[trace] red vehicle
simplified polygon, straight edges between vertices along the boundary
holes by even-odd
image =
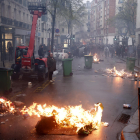
[[[34,53],[35,35],[36,31],[36,27],[38,18],[40,18],[44,13],[45,15],[46,9],[46,4],[44,4],[37,2],[29,2],[28,5],[28,9],[29,9],[31,14],[33,14],[33,18],[31,32],[29,46],[17,46],[15,52],[15,64],[14,64],[10,67],[14,69],[14,72],[12,76],[13,79],[17,79],[22,73],[23,77],[25,75],[37,75],[39,80],[44,80],[47,72],[47,58],[41,58],[43,57],[37,58],[35,60]]]

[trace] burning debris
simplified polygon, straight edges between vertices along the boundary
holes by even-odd
[[[15,109],[15,108],[14,104],[10,101],[3,97],[1,98],[0,99],[0,113],[8,112],[13,113]]]
[[[23,109],[17,111],[14,104],[6,99],[2,98],[0,98],[0,105],[5,106],[2,108],[0,108],[0,112],[1,114],[2,110],[6,111],[10,113],[14,114],[17,112],[19,112],[20,116],[22,114],[24,119],[27,119],[28,117],[35,116],[41,118],[41,119],[37,124],[35,127],[36,128],[36,132],[40,134],[54,134],[54,132],[60,131],[64,130],[65,132],[70,133],[71,130],[73,132],[71,133],[82,135],[87,135],[91,133],[94,130],[98,129],[101,123],[102,114],[103,110],[103,105],[100,103],[95,104],[94,108],[93,108],[90,110],[86,110],[82,108],[82,105],[76,106],[70,106],[62,107],[60,108],[53,105],[54,106],[47,106],[45,103],[43,106],[39,104],[35,103],[29,107],[27,109],[25,105],[23,108]],[[19,103],[21,102],[17,102],[15,103]],[[66,134],[64,133],[60,132],[63,134]]]
[[[98,64],[100,60],[97,58],[97,54],[95,52],[95,55],[93,57],[93,63],[97,63]]]
[[[20,109],[16,107],[19,107],[23,105],[25,103],[18,101],[11,102],[10,100],[9,100],[3,97],[1,98],[0,99],[0,114],[3,113],[8,113],[6,112],[11,113],[17,115],[21,115]]]
[[[37,104],[38,103],[33,103],[33,105],[28,108],[25,107],[21,110],[22,114],[27,114],[27,112],[30,116],[34,116],[34,115],[38,117],[44,116],[45,117],[50,117],[54,116],[56,122],[59,127],[63,127],[74,128],[78,129],[76,131],[77,133],[82,130],[88,131],[87,128],[87,126],[92,126],[92,130],[96,128],[97,129],[101,122],[102,113],[103,111],[103,107],[101,103],[95,104],[95,108],[90,111],[84,110],[81,105],[77,106],[70,106],[62,108],[59,108],[55,106],[46,106],[46,104],[42,106]],[[41,120],[40,123],[42,122]],[[46,127],[48,127],[47,125]]]
[[[121,71],[116,70],[116,67],[112,68],[114,69],[106,69],[106,72],[109,74],[111,74],[111,76],[118,77],[122,77],[123,78],[128,77],[132,77],[132,74],[130,73],[125,72],[123,68]]]

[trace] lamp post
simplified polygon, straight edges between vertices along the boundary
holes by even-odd
[[[47,31],[49,32],[49,48],[50,46],[50,36],[51,30],[50,27]]]

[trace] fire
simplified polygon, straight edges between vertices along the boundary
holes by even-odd
[[[99,58],[98,60],[97,55],[96,53],[93,58],[94,62],[99,62]]]
[[[138,76],[138,74],[136,72],[134,76],[137,78]]]
[[[89,56],[92,56],[91,52],[90,51]]]
[[[43,116],[48,117],[55,116],[56,123],[60,126],[63,127],[67,127],[76,128],[77,130],[77,134],[79,130],[85,128],[85,126],[92,126],[92,129],[96,129],[100,126],[101,122],[103,109],[103,105],[100,103],[94,105],[94,106],[95,107],[90,110],[86,110],[82,108],[82,105],[76,106],[67,106],[59,108],[59,107],[53,105],[51,106],[45,105],[47,104],[42,105],[40,104],[34,103],[29,107],[27,109],[25,105],[20,111],[21,114],[27,114],[30,116],[35,116],[39,117]],[[7,107],[9,112],[13,114],[16,109],[12,102],[7,100],[3,98],[0,98],[0,105],[2,104],[6,107]]]
[[[132,74],[125,72],[123,68],[121,71],[118,71],[115,66],[113,69],[106,69],[107,73],[112,74],[114,75],[112,76],[121,77],[126,76],[127,77],[131,77],[132,75]]]
[[[4,110],[9,112],[12,113],[13,113],[13,112],[15,108],[12,102],[7,100],[4,98],[0,98],[0,105],[1,105],[0,109],[4,111]]]
[[[27,113],[31,116],[35,115],[35,116],[39,117],[44,116],[48,117],[52,116],[56,116],[55,117],[57,124],[58,124],[64,127],[76,127],[77,129],[77,131],[87,125],[88,125],[92,124],[93,128],[94,128],[99,126],[101,122],[102,114],[103,110],[102,105],[101,103],[97,104],[95,104],[95,108],[89,111],[82,108],[82,105],[76,106],[71,106],[59,108],[55,106],[47,106],[45,103],[42,107],[42,105],[38,105],[37,103],[33,103],[33,105],[28,108],[26,108],[26,106],[21,110],[22,114],[26,114]]]

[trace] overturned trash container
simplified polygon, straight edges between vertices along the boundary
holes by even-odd
[[[131,57],[130,59],[128,56],[126,63],[126,70],[132,72],[134,72],[134,70],[136,58]]]
[[[90,55],[86,55],[84,56],[85,58],[85,68],[90,69],[92,68],[93,58],[94,57]]]
[[[0,92],[7,93],[7,92],[11,92],[12,91],[11,84],[11,76],[13,72],[13,69],[9,68],[0,68]]]
[[[72,63],[73,59],[71,58],[67,58],[69,59],[64,59],[62,60],[63,70],[63,76],[72,76],[73,75],[72,70]]]

